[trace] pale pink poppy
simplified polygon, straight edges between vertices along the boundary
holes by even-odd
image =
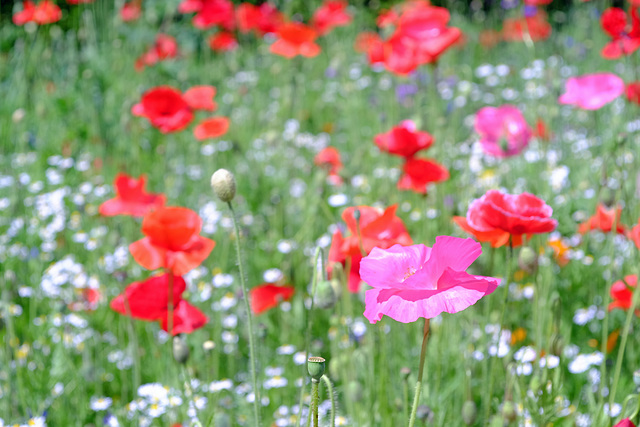
[[[498,157],[505,157],[517,155],[527,146],[533,134],[531,130],[519,109],[512,105],[505,105],[496,108],[492,107],[485,107],[479,110],[475,119],[475,128],[481,137],[480,143],[483,150],[488,154]]]
[[[586,110],[596,110],[615,99],[624,93],[625,89],[624,81],[616,75],[611,73],[599,73],[570,78],[566,83],[566,90],[564,94],[560,96],[559,101],[562,104],[570,104]]]
[[[377,323],[384,314],[402,323],[414,322],[421,317],[430,319],[443,312],[454,313],[464,310],[495,290],[500,282],[499,278],[470,275],[464,271],[478,258],[482,251],[481,244],[471,239],[466,239],[440,235],[432,248],[421,244],[409,246],[395,245],[385,250],[376,247],[360,262],[360,277],[374,288],[366,291],[364,316],[372,323]]]

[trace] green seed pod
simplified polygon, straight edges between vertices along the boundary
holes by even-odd
[[[215,194],[224,202],[230,202],[235,197],[236,191],[236,183],[234,175],[229,171],[225,169],[219,169],[212,175],[211,180],[211,186]]]
[[[362,400],[363,396],[363,389],[360,383],[356,381],[352,381],[347,384],[345,391],[345,396],[349,402],[358,402]]]
[[[477,406],[473,400],[468,400],[464,402],[462,409],[462,418],[464,423],[468,426],[474,424],[477,417]]]
[[[311,356],[313,357],[309,357],[307,365],[309,375],[310,375],[315,382],[319,381],[324,374],[325,370],[325,359],[321,357],[315,357]]]
[[[337,301],[337,296],[330,281],[324,280],[318,283],[315,295],[315,305],[322,309],[327,309],[333,307]]]
[[[517,416],[517,414],[515,406],[513,402],[511,401],[505,401],[502,406],[501,412],[502,414],[503,419],[508,422],[512,422],[516,420]]]
[[[531,273],[535,271],[538,265],[538,257],[535,251],[529,247],[523,247],[520,251],[518,259],[518,264],[521,269],[529,273]]]
[[[189,357],[190,353],[189,348],[186,341],[182,335],[177,335],[173,337],[173,354],[174,358],[177,362],[181,364],[185,364]]]

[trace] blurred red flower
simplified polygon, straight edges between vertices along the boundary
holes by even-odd
[[[193,306],[185,300],[181,300],[175,307],[173,311],[172,328],[171,335],[175,336],[175,335],[183,333],[188,334],[204,326],[208,321],[207,316],[200,311],[197,307]],[[168,331],[168,324],[169,312],[168,310],[161,320],[163,330]]]
[[[200,11],[202,8],[205,0],[182,0],[178,6],[178,12],[184,14],[192,13]]]
[[[640,46],[640,19],[636,7],[631,7],[631,24],[629,24],[626,12],[620,8],[614,7],[610,7],[604,11],[601,17],[601,25],[604,31],[613,39],[602,49],[601,54],[605,59],[617,59],[624,55],[629,55],[637,50]]]
[[[277,10],[277,8],[269,3],[262,3],[259,7],[249,3],[241,3],[236,9],[236,19],[239,31],[245,33],[253,30],[260,36],[269,33],[274,33],[277,29],[284,21],[282,13]]]
[[[198,110],[213,111],[217,109],[217,105],[213,99],[216,93],[216,89],[214,86],[204,85],[194,86],[187,90],[182,96],[184,100],[192,110]]]
[[[34,22],[39,25],[50,24],[58,21],[61,19],[62,15],[61,9],[54,3],[50,0],[42,0],[36,6],[32,1],[23,1],[23,10],[14,14],[13,19],[14,24],[19,25],[23,25],[28,22]]]
[[[316,57],[321,51],[320,47],[314,42],[317,37],[317,32],[313,29],[301,23],[293,22],[289,22],[279,26],[276,32],[278,38],[270,47],[270,51],[275,54],[283,56],[290,59],[298,55],[306,57]]]
[[[613,228],[613,223],[616,222],[616,230],[620,235],[625,233],[626,228],[620,221],[622,207],[612,208],[607,208],[604,204],[599,203],[596,208],[596,213],[586,221],[580,224],[578,231],[579,233],[583,234],[593,230],[599,230],[603,232],[611,232]]]
[[[131,244],[129,249],[134,259],[143,267],[151,270],[161,268],[165,268],[178,275],[185,274],[202,263],[208,256],[215,246],[215,241],[199,235],[202,225],[202,221],[196,212],[184,207],[162,207],[145,215],[142,225],[142,232],[146,237]]]
[[[155,194],[147,193],[145,189],[146,181],[146,177],[143,175],[136,179],[123,173],[119,173],[114,180],[114,186],[116,193],[116,197],[102,203],[99,208],[99,213],[104,216],[129,215],[136,217],[142,217],[151,210],[156,209],[164,205],[166,201],[166,197],[161,194]]]
[[[252,288],[249,292],[252,313],[256,314],[260,314],[277,306],[282,301],[289,300],[295,292],[295,288],[291,286],[282,286],[266,283],[259,286]]]
[[[552,29],[547,20],[547,15],[543,10],[538,10],[533,15],[516,18],[508,18],[504,20],[502,34],[504,41],[514,42],[523,41],[529,38],[533,41],[539,41],[547,39],[551,35]]]
[[[502,230],[514,236],[518,236],[541,233],[546,233],[554,230],[557,225],[557,221],[551,218],[553,211],[544,201],[529,193],[515,195],[503,193],[497,190],[489,190],[484,196],[471,202],[466,217],[467,223],[472,229],[482,232],[490,232],[496,230]]]
[[[608,309],[610,311],[614,309],[621,309],[625,311],[630,309],[632,305],[633,289],[637,287],[638,277],[635,275],[626,275],[624,279],[613,283],[610,290],[610,294],[613,301],[609,304]],[[640,310],[636,310],[636,314],[640,316]]]
[[[401,219],[396,216],[397,204],[389,207],[383,212],[375,208],[367,206],[349,207],[343,212],[342,217],[351,235],[345,238],[339,230],[334,233],[328,257],[331,269],[331,263],[339,263],[346,267],[350,262],[350,268],[348,272],[348,287],[350,292],[357,292],[360,286],[360,277],[359,273],[360,261],[363,257],[362,252],[369,254],[374,247],[386,249],[396,244],[405,246],[413,243]],[[355,216],[356,209],[360,213],[359,226]]]
[[[405,161],[403,168],[404,173],[400,178],[397,184],[397,188],[401,190],[410,190],[420,194],[426,194],[428,184],[433,183],[446,181],[449,177],[449,173],[446,168],[433,160],[427,159],[410,158]]]
[[[339,174],[340,171],[343,167],[341,160],[339,151],[334,147],[326,147],[319,152],[314,158],[314,164],[327,169],[329,174],[328,179],[333,185],[340,185],[343,181]]]
[[[134,0],[126,3],[123,5],[120,11],[120,16],[122,21],[127,22],[134,21],[140,18],[142,10],[141,9],[141,5],[139,1]]]
[[[140,102],[132,107],[132,113],[136,116],[141,116],[147,118],[153,126],[157,128],[163,133],[169,133],[179,131],[187,127],[193,119],[193,112],[185,100],[184,100],[180,91],[170,86],[161,86],[152,89],[144,93]]]
[[[323,3],[314,13],[311,20],[311,26],[316,29],[319,35],[325,35],[331,31],[335,27],[348,25],[353,19],[351,15],[346,10],[348,3],[342,0],[325,0]]]
[[[433,138],[429,133],[417,130],[415,123],[410,120],[405,120],[386,133],[379,134],[375,136],[374,141],[381,151],[385,151],[391,154],[407,158],[411,157],[421,150],[429,148],[433,142]]]
[[[612,427],[636,427],[636,425],[628,418],[624,418],[626,419],[623,419],[614,426]],[[632,3],[633,5],[633,0]]]
[[[158,62],[177,57],[178,53],[178,47],[176,39],[172,36],[164,34],[157,34],[154,45],[137,59],[135,63],[135,67],[136,71],[140,71],[144,69],[144,67],[154,65]]]
[[[383,64],[385,56],[385,45],[380,36],[374,32],[363,32],[358,35],[354,43],[354,48],[356,52],[365,53],[367,54],[368,60],[370,65],[379,64]]]
[[[626,85],[626,95],[628,100],[633,103],[640,104],[640,82],[633,82]]]
[[[235,50],[238,46],[238,43],[235,37],[232,33],[225,31],[221,31],[209,37],[209,46],[213,51],[224,52]]]
[[[130,316],[137,319],[153,321],[154,320],[159,320],[166,316],[169,304],[169,274],[165,274],[154,276],[141,282],[134,282],[126,287],[124,293],[119,295],[111,301],[110,306],[113,310],[121,314]],[[182,294],[186,288],[186,284],[184,280],[181,276],[173,276],[173,300],[174,308],[182,299]]]
[[[202,30],[212,28],[210,27],[219,26],[227,30],[233,30],[235,27],[235,14],[233,4],[230,0],[202,0],[200,8],[194,11],[197,12],[192,21],[194,27]],[[187,4],[192,7],[197,7],[196,4],[187,0]],[[184,13],[188,13],[195,10],[189,10],[188,12],[181,12]],[[185,6],[183,10],[187,7]]]
[[[640,224],[638,224],[633,227],[629,233],[628,237],[633,241],[638,249],[640,249]]]
[[[230,122],[228,118],[224,117],[213,117],[204,120],[194,128],[194,135],[197,140],[201,141],[218,137],[224,135],[228,130]]]

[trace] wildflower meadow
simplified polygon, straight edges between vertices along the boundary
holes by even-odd
[[[636,427],[640,420],[640,1],[481,0],[277,0],[244,2],[224,0],[3,0],[0,8],[0,427],[16,427],[441,426]]]

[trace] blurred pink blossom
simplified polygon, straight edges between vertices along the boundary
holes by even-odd
[[[485,107],[479,110],[476,116],[475,123],[475,129],[480,134],[481,138],[480,142],[483,150],[488,154],[498,157],[505,157],[517,155],[527,146],[533,134],[532,130],[528,125],[519,109],[512,105],[505,105],[497,108],[491,107]]]
[[[559,101],[562,104],[570,104],[586,110],[596,110],[623,94],[625,90],[625,85],[623,80],[615,74],[609,73],[599,73],[570,78],[566,83],[566,90],[564,94],[560,96]]]

